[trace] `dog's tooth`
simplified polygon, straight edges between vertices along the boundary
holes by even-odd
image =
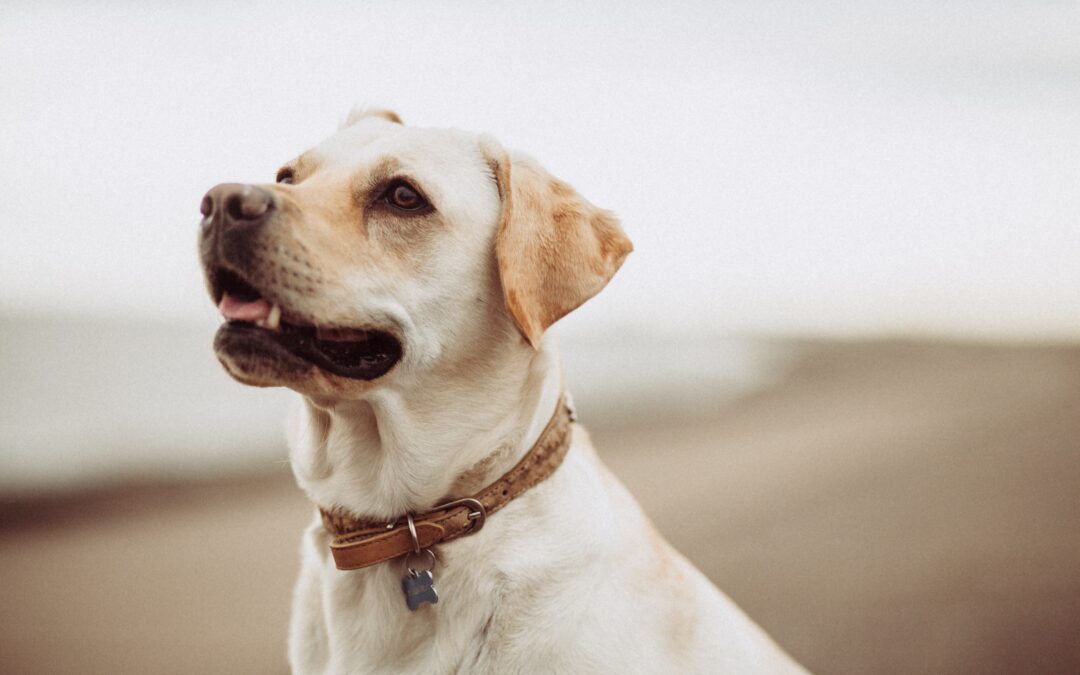
[[[270,311],[266,320],[266,327],[276,331],[280,329],[281,309],[278,304],[274,303],[272,306]]]

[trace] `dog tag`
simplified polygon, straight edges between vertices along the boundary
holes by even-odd
[[[402,582],[402,587],[408,608],[414,612],[424,603],[434,604],[438,603],[438,595],[434,585],[432,570],[417,571],[410,569]]]

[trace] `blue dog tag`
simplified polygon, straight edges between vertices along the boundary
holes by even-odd
[[[402,581],[402,587],[408,608],[412,611],[416,611],[423,603],[436,604],[438,600],[438,595],[434,585],[432,571],[428,570],[417,572],[410,569],[408,573]]]

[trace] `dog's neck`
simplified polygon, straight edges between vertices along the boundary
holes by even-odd
[[[449,378],[446,372],[433,372],[421,382],[377,388],[362,400],[330,402],[305,398],[290,438],[292,466],[301,487],[319,507],[341,509],[357,518],[392,521],[409,512],[422,511],[450,497],[470,496],[512,467],[536,442],[557,404],[561,388],[561,377],[554,348],[546,338],[540,350],[508,349],[481,367],[483,377],[474,370],[466,377]]]

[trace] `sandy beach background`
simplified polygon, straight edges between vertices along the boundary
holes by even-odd
[[[754,392],[703,411],[637,417],[637,423],[580,407],[603,457],[632,490],[666,536],[808,668],[823,673],[1076,673],[1080,665],[1080,346],[1005,346],[905,341],[782,343],[792,359],[782,378]],[[0,669],[5,672],[220,673],[286,672],[284,641],[299,532],[313,514],[282,463],[255,476],[135,485],[55,498],[7,500],[0,511],[0,626]],[[242,552],[255,541],[265,553],[254,561]]]

